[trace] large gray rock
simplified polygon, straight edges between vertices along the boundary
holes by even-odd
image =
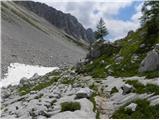
[[[88,88],[81,88],[78,92],[77,90],[76,97],[77,98],[89,98],[92,94],[92,90],[91,90]]]
[[[159,54],[154,50],[153,50],[149,52],[148,51],[147,55],[141,63],[139,68],[139,72],[143,73],[142,72],[157,70],[159,66]]]

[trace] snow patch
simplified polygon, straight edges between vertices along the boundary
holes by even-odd
[[[45,75],[45,74],[54,70],[59,69],[58,67],[50,67],[36,66],[23,64],[17,63],[11,63],[9,67],[8,68],[8,73],[4,76],[6,76],[5,78],[1,79],[0,83],[0,87],[7,87],[9,85],[15,85],[19,84],[21,78],[25,77],[28,78],[32,77],[36,72],[39,75]]]

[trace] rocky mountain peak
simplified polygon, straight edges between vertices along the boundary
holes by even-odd
[[[47,5],[43,3],[36,2],[30,1],[26,1],[20,2],[22,1],[16,1],[15,3],[20,5],[24,7],[33,12],[41,17],[42,17],[57,27],[63,30],[67,33],[78,39],[81,39],[86,41],[89,42],[94,40],[94,34],[91,28],[90,28],[86,30],[83,26],[77,19],[77,18],[68,13],[64,13],[60,11],[55,9],[55,8],[50,7]]]

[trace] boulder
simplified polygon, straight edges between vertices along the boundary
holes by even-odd
[[[132,103],[130,104],[124,108],[127,109],[132,109],[130,110],[135,111],[137,106],[137,105],[138,104]]]
[[[81,88],[78,92],[77,90],[76,97],[77,98],[87,98],[91,97],[92,93],[92,90],[88,88]]]
[[[147,55],[141,63],[139,68],[139,72],[142,72],[140,73],[148,71],[158,70],[159,64],[159,54],[154,50],[153,50],[149,52],[148,51]]]
[[[122,95],[123,93],[124,95],[130,93],[133,88],[132,86],[128,84],[124,84],[121,88],[123,91]]]

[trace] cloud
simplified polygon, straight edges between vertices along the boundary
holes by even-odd
[[[65,2],[68,0],[66,0],[62,2],[55,2],[47,0],[43,0],[43,2],[53,7],[66,13],[70,13],[77,18],[80,23],[86,28],[91,28],[94,30],[96,30],[96,25],[100,18],[102,17],[106,23],[106,25],[109,31],[110,35],[110,39],[114,40],[126,36],[129,30],[135,30],[140,26],[138,18],[142,15],[141,12],[142,2],[133,8],[135,8],[135,14],[133,14],[129,20],[127,20],[115,19],[115,16],[121,14],[126,14],[124,13],[119,13],[121,9],[125,9],[125,7],[132,7],[134,1],[129,0],[123,1],[118,0],[115,2],[113,2],[113,0],[109,2],[104,2],[104,0],[99,0],[102,2],[94,1],[96,2],[92,2],[90,1],[86,2],[82,0],[84,2]],[[35,0],[38,1],[42,2],[42,0]]]

